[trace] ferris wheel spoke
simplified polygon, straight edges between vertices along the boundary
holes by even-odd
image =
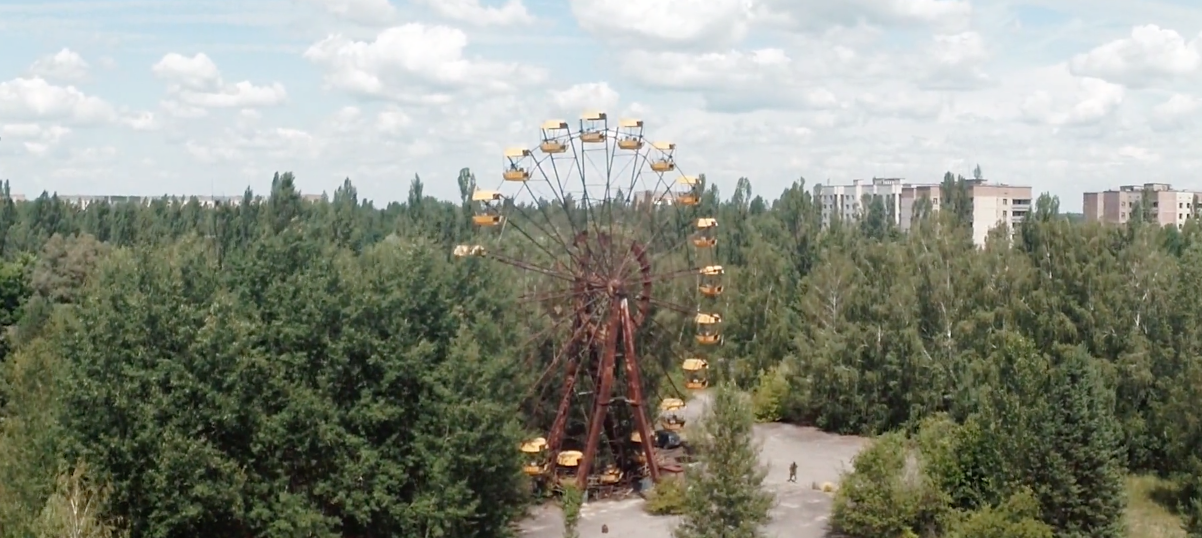
[[[580,343],[580,339],[587,333],[587,326],[580,325],[552,358],[537,381],[531,387],[523,397],[523,401],[530,396],[536,388],[541,386],[559,364],[560,361],[568,354],[570,349]],[[566,318],[555,324],[556,326],[560,325],[569,318]]]
[[[652,305],[663,308],[686,315],[694,313],[697,309],[684,306],[660,299],[650,298],[649,300]]]
[[[586,167],[589,161],[585,144],[594,143],[588,136],[598,135],[602,141],[608,141],[610,137],[607,115],[599,113],[588,113],[580,120],[579,137],[573,137],[570,144],[576,165],[576,171],[579,176],[581,186],[583,210],[585,217],[585,230],[591,229],[592,233],[600,236],[602,232],[597,222],[593,206],[594,202],[589,192],[588,185],[589,174]],[[602,257],[599,263],[608,268],[612,266],[612,260],[608,259],[607,252],[602,252]],[[593,126],[586,130],[585,121],[590,122],[601,122],[601,127]]]
[[[647,361],[659,368],[661,375],[661,379],[667,380],[672,389],[672,394],[679,398],[684,399],[684,392],[676,385],[674,380],[668,371],[666,371],[662,363],[658,361]],[[658,320],[652,319],[651,322],[658,330],[664,333],[671,333],[672,331],[667,328]],[[683,331],[681,335],[683,338]]]
[[[506,256],[493,253],[487,253],[486,256],[499,262],[520,269],[537,273],[568,282],[573,282],[574,278],[570,275],[523,261],[511,258]]]
[[[550,292],[541,292],[529,293],[518,296],[516,301],[520,303],[538,303],[548,301],[553,301],[559,299],[566,299],[575,295],[578,292],[570,288],[565,290],[561,289]]]
[[[524,237],[535,247],[549,257],[552,262],[558,261],[559,254],[554,253],[520,226],[512,219],[506,219],[504,226],[511,227]],[[529,221],[537,226],[537,223],[531,220],[515,203],[514,207],[518,207],[518,211],[522,213],[523,219]]]
[[[652,230],[650,237],[646,243],[649,246],[654,247],[657,241],[663,233],[668,227],[666,223]],[[671,193],[670,186],[668,188],[664,188],[664,194],[660,196],[656,203],[648,204],[648,210],[651,214],[655,214],[655,209],[659,204],[658,202],[663,200],[665,196]],[[664,183],[661,175],[660,178],[657,182],[657,190]],[[673,160],[672,166],[675,168],[675,164]]]
[[[544,178],[548,180],[548,186],[560,204],[573,235],[574,236],[579,233],[573,214],[573,210],[567,200],[568,193],[561,178],[554,154],[550,154],[547,158],[541,161],[536,159],[535,165]],[[545,160],[551,163],[551,169],[555,179],[555,185],[553,188],[550,183],[550,178],[543,167]],[[530,192],[528,185],[526,190]],[[530,196],[534,197],[532,191]]]
[[[528,183],[530,182],[524,182],[523,187],[530,196],[536,206],[551,230],[551,233],[536,224],[542,232],[550,237],[554,237],[567,252],[574,262],[577,254],[569,247],[568,242],[558,231],[553,220],[547,212],[546,205],[540,202]],[[555,193],[557,198],[559,197],[557,191],[552,188],[552,192]],[[523,212],[524,217],[530,218]]]

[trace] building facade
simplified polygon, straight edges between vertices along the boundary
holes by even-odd
[[[1005,224],[1013,231],[1017,229],[1031,209],[1032,201],[1032,188],[1028,186],[1021,186],[1002,184],[991,184],[983,180],[968,180],[969,194],[972,201],[972,228],[974,244],[984,245],[989,232],[1001,224]]]
[[[834,219],[840,218],[847,222],[856,221],[866,213],[865,201],[880,198],[895,225],[903,231],[909,231],[919,200],[928,199],[933,211],[938,211],[942,206],[942,189],[940,184],[909,184],[899,177],[868,180],[856,180],[850,185],[821,185],[818,190],[818,201],[821,205],[824,226],[829,226]],[[966,180],[969,196],[972,201],[972,219],[973,239],[976,244],[983,246],[990,230],[1003,223],[1015,229],[1031,209],[1032,187],[990,183],[983,179]]]
[[[1198,214],[1202,200],[1202,193],[1174,190],[1170,184],[1162,183],[1147,183],[1142,185],[1130,185],[1122,186],[1117,189],[1098,192],[1086,192],[1083,196],[1083,213],[1086,221],[1113,224],[1122,224],[1128,222],[1142,208],[1147,219],[1162,226],[1175,225],[1180,229],[1189,218]]]
[[[865,196],[881,199],[895,224],[900,226],[902,222],[909,222],[909,218],[902,219],[903,205],[902,201],[906,193],[912,186],[905,183],[902,178],[875,178],[871,180],[853,180],[852,185],[821,185],[819,189],[820,202],[822,206],[823,226],[829,226],[835,218],[840,218],[846,222],[856,221],[866,213],[868,208],[864,206]]]

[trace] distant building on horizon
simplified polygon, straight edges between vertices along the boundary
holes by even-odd
[[[855,180],[849,185],[821,185],[817,191],[822,209],[823,226],[829,226],[838,214],[845,221],[857,221],[864,216],[868,208],[864,206],[865,200],[881,199],[894,224],[904,231],[909,231],[913,219],[916,202],[924,198],[930,200],[932,211],[938,211],[941,206],[941,183],[917,184],[906,183],[904,178],[875,178],[871,180]],[[983,245],[990,230],[1004,223],[1014,230],[1031,209],[1032,187],[990,183],[984,179],[966,179],[968,194],[973,203],[972,218],[973,241],[978,245]]]
[[[191,195],[171,195],[149,196],[123,195],[81,195],[61,194],[53,193],[60,200],[68,204],[83,209],[94,203],[105,202],[112,204],[123,203],[136,203],[146,206],[158,200],[165,200],[175,203],[185,204],[194,197],[202,207],[214,207],[218,205],[240,205],[243,200],[243,195],[229,196]],[[316,202],[321,200],[325,194],[301,194],[302,200],[308,202]],[[11,193],[10,198],[15,202],[24,202],[34,200],[22,194]],[[261,197],[256,197],[257,201]]]
[[[1191,217],[1197,215],[1202,205],[1202,193],[1188,191],[1174,190],[1169,183],[1146,183],[1142,185],[1125,185],[1115,189],[1098,192],[1087,192],[1083,194],[1083,210],[1084,220],[1088,222],[1101,222],[1111,224],[1122,224],[1127,222],[1141,209],[1145,211],[1145,217],[1163,226],[1176,225],[1179,229]]]

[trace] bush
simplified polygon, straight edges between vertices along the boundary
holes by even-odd
[[[853,538],[870,538],[927,535],[940,531],[950,513],[946,495],[931,484],[915,451],[911,450],[904,435],[895,433],[882,436],[856,456],[853,462],[853,471],[845,476],[835,496],[831,524],[836,530]]]
[[[753,393],[752,401],[756,422],[778,422],[784,417],[784,404],[789,391],[789,383],[784,373],[777,366],[760,373],[757,385]]]
[[[1039,502],[1028,488],[1019,490],[1002,504],[996,507],[988,507],[968,514],[951,534],[949,538],[1053,538],[1053,528],[1040,520],[1041,508]]]
[[[654,515],[679,515],[683,513],[685,501],[685,486],[682,480],[675,478],[663,478],[646,497],[645,511]]]

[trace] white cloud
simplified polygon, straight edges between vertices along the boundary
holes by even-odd
[[[397,14],[396,8],[387,0],[306,0],[320,7],[339,18],[355,23],[373,26],[380,26],[389,24],[396,18]]]
[[[30,71],[32,75],[52,80],[63,81],[78,81],[85,78],[90,66],[79,54],[66,48],[64,48],[57,53],[41,57],[31,65]]]
[[[479,26],[502,26],[520,24],[528,24],[535,21],[521,0],[508,0],[500,7],[482,6],[479,0],[416,0],[431,8],[434,12],[443,17],[457,21]]]
[[[45,126],[34,123],[20,123],[18,124],[7,124],[0,126],[0,138],[20,142],[22,147],[30,154],[36,156],[45,156],[50,149],[56,146],[66,137],[72,133],[71,129],[58,125]]]
[[[1069,64],[1073,74],[1098,78],[1135,88],[1144,87],[1166,78],[1196,73],[1202,64],[1202,42],[1197,38],[1187,42],[1178,32],[1153,25],[1135,26],[1129,38],[1119,39],[1097,47],[1087,53],[1074,56]]]
[[[717,110],[738,111],[778,108],[836,108],[842,105],[842,100],[814,77],[806,77],[807,65],[799,65],[780,48],[767,48],[748,51],[715,52],[696,54],[677,52],[656,53],[636,51],[623,54],[623,70],[631,79],[648,88],[696,93],[703,97],[707,107]]]
[[[926,88],[956,90],[979,89],[991,83],[990,77],[983,71],[981,65],[990,57],[983,38],[979,33],[971,31],[954,34],[938,34],[933,37],[928,49],[928,58],[933,61],[919,83]]]
[[[413,119],[402,110],[396,107],[389,107],[377,114],[376,125],[376,129],[381,133],[394,136],[399,135],[407,131],[413,124]]]
[[[943,109],[943,103],[938,97],[925,93],[892,91],[887,93],[868,92],[857,97],[856,104],[871,118],[887,117],[920,120],[928,120],[936,118]]]
[[[175,53],[168,53],[150,69],[156,76],[168,82],[168,91],[171,98],[162,104],[166,110],[177,117],[192,118],[204,116],[208,108],[266,107],[279,105],[287,99],[287,93],[283,85],[277,82],[266,86],[257,86],[247,81],[227,83],[215,63],[205,53],[198,53],[191,58]]]
[[[660,47],[695,47],[713,50],[735,44],[747,34],[752,4],[749,0],[668,0],[637,2],[622,0],[571,0],[571,8],[581,28],[602,39],[622,43],[634,39],[636,46],[645,45]]]
[[[112,122],[119,116],[113,106],[99,98],[87,95],[73,86],[56,86],[39,77],[19,78],[5,82],[0,82],[0,119],[6,118],[16,120],[50,120],[81,124],[95,124]]]
[[[372,42],[356,41],[340,35],[331,36],[313,45],[304,53],[304,57],[325,70],[326,85],[360,95],[428,105],[447,104],[457,94],[466,92],[503,93],[540,82],[546,76],[541,70],[524,66],[518,63],[505,63],[465,57],[464,51],[468,44],[467,35],[461,30],[445,26],[412,23],[384,30]]]
[[[1022,111],[1028,120],[1058,126],[1077,126],[1094,124],[1110,116],[1122,102],[1125,94],[1122,87],[1099,79],[1091,78],[1081,78],[1077,81],[1079,88],[1075,95],[1070,98],[1058,97],[1047,91],[1038,91],[1027,97],[1022,106]]]
[[[568,114],[578,114],[588,110],[613,111],[618,107],[620,96],[607,82],[594,82],[577,84],[563,90],[550,91],[550,101],[558,111]]]
[[[1142,147],[1128,145],[1120,148],[1118,154],[1123,157],[1133,160],[1147,162],[1159,160],[1160,156],[1154,152],[1146,148]]]
[[[153,112],[137,112],[139,113],[128,114],[121,118],[121,123],[136,131],[153,131],[159,129],[161,125],[158,117]]]
[[[825,31],[832,25],[853,26],[864,24],[890,27],[925,26],[949,32],[966,31],[972,14],[972,6],[968,0],[846,0],[834,2],[784,0],[762,0],[756,4],[758,16],[760,20],[807,30]]]
[[[1169,131],[1182,129],[1192,125],[1193,116],[1202,108],[1202,99],[1193,96],[1182,94],[1174,94],[1167,100],[1153,107],[1149,118],[1149,122],[1153,129],[1159,131]]]
[[[225,162],[243,162],[255,158],[269,159],[276,162],[310,160],[320,154],[321,145],[317,137],[306,131],[292,128],[263,128],[242,126],[244,127],[225,129],[220,135],[206,142],[197,140],[189,140],[183,145],[188,153],[201,163],[210,164]]]

